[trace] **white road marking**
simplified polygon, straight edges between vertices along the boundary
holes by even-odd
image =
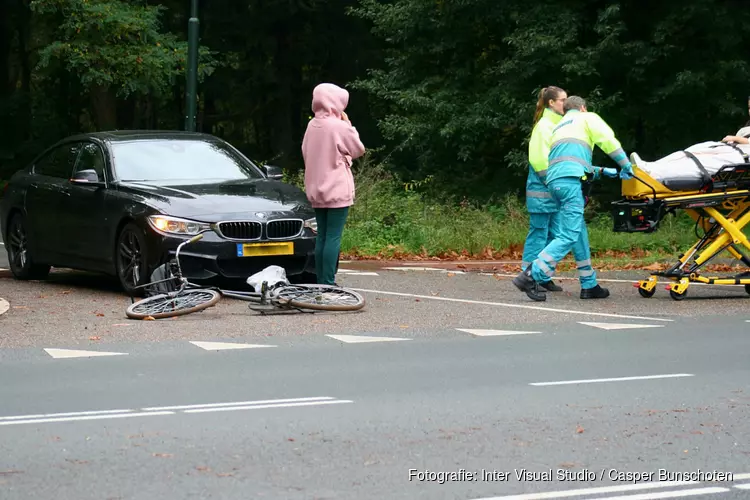
[[[349,335],[337,335],[327,334],[328,337],[347,343],[356,343],[379,342],[399,341],[412,340],[406,338],[384,337],[369,336]]]
[[[153,412],[131,413],[106,414],[94,415],[52,418],[5,421],[1,421],[0,426],[5,425],[30,424],[42,423],[75,421],[104,419],[123,418],[146,416],[154,416],[175,414],[173,412],[165,411],[163,412]]]
[[[749,484],[735,485],[734,488],[745,490],[750,490],[750,482]]]
[[[698,495],[720,493],[730,491],[730,488],[718,487],[708,487],[704,488],[698,488],[666,492],[652,493],[646,493],[634,495],[627,495],[608,497],[603,497],[599,500],[655,500],[660,499],[685,497]]]
[[[333,400],[336,398],[330,397],[310,397],[306,398],[299,398],[283,399],[267,400],[247,401],[223,403],[186,405],[175,406],[141,408],[142,411],[177,410],[188,410],[202,408],[215,407],[242,406],[268,404],[274,403],[278,404],[283,403],[313,401]]]
[[[52,358],[65,358],[88,357],[108,356],[123,355],[127,355],[127,353],[111,352],[90,351],[84,350],[57,349],[53,348],[46,348],[44,349]]]
[[[694,484],[701,484],[697,481],[666,481],[662,482],[645,483],[629,485],[600,487],[539,493],[535,493],[492,497],[482,498],[473,500],[540,500],[552,498],[558,498],[590,494],[611,493],[625,491],[634,491],[639,490],[672,487]]]
[[[0,298],[0,315],[1,315],[5,313],[9,310],[10,306],[8,301],[2,298]]]
[[[497,330],[473,329],[456,329],[477,336],[499,336],[510,335],[533,334],[538,334],[543,332],[533,331],[519,331]]]
[[[274,345],[248,344],[238,343],[209,342],[190,341],[190,343],[195,345],[205,350],[219,350],[242,349],[257,348],[278,347]]]
[[[638,376],[613,378],[591,379],[577,380],[565,381],[547,382],[531,383],[528,385],[537,386],[565,385],[572,384],[595,383],[604,382],[621,381],[642,380],[685,377],[690,377],[695,376],[692,374],[668,374],[664,375]]]
[[[183,410],[183,413],[199,413],[215,411],[245,410],[271,408],[306,406],[348,403],[353,403],[353,400],[342,400],[331,397],[310,397],[308,398],[299,398],[218,403],[160,407],[142,408],[138,410],[131,409],[91,411],[27,415],[0,417],[0,426],[11,425],[58,422],[136,417],[148,416],[174,415],[176,410]]]
[[[433,271],[445,273],[456,274],[466,274],[466,272],[457,270],[453,270],[441,268],[419,267],[404,266],[402,267],[387,267],[383,268],[384,270],[405,271]]]
[[[737,481],[740,480],[750,479],[750,473],[742,473],[740,474],[733,474],[733,480]]]
[[[597,328],[608,330],[630,329],[635,328],[653,328],[664,327],[665,325],[634,324],[620,323],[608,323],[586,322],[579,322],[580,324]]]
[[[601,278],[597,277],[597,282],[626,283],[632,284],[641,280],[635,279],[627,280],[623,279],[607,278]],[[492,276],[512,278],[516,277],[517,275],[510,274],[488,273],[478,273],[479,275],[486,276]],[[689,285],[692,286],[721,286],[736,287],[745,285],[713,285],[705,283],[694,282]],[[570,277],[556,276],[554,280],[565,281],[578,281],[578,277]],[[657,285],[673,284],[673,281],[657,281]]]
[[[185,413],[199,413],[224,411],[247,410],[273,408],[294,407],[332,404],[349,403],[354,403],[350,400],[334,400],[330,401],[318,401],[294,403],[273,404],[263,405],[239,406],[216,408],[195,409],[191,410],[185,410]]]
[[[339,268],[338,273],[345,275],[362,276],[378,276],[380,275],[376,272],[368,271],[360,271],[350,270],[340,269]]]
[[[95,415],[99,415],[121,413],[134,412],[130,409],[126,409],[124,410],[113,410],[93,411],[58,413],[46,414],[26,415],[16,416],[0,417],[0,421],[11,420],[24,420],[42,418],[62,417],[73,416]]]
[[[600,313],[588,311],[569,310],[519,304],[514,304],[495,302],[453,298],[394,292],[375,290],[352,288],[352,290],[367,293],[381,294],[433,300],[473,304],[525,309],[538,310],[548,312],[557,312],[569,314],[576,314],[620,318],[656,321],[672,322],[672,319],[656,318],[615,314],[609,313]]]

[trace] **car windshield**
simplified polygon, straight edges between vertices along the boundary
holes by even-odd
[[[228,147],[220,143],[192,140],[157,139],[120,142],[113,142],[111,146],[113,153],[113,165],[117,175],[122,181],[140,181],[186,183],[216,182],[264,178],[261,174],[246,160]]]

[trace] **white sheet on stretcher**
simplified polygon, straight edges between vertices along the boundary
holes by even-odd
[[[700,179],[704,176],[698,166],[685,152],[679,151],[655,161],[645,161],[636,157],[634,162],[638,168],[643,170],[659,182],[681,179]],[[721,142],[709,141],[690,146],[687,150],[696,157],[710,175],[714,175],[724,166],[729,164],[744,163],[745,161],[741,153],[731,146]],[[734,145],[750,157],[750,145],[745,144]]]

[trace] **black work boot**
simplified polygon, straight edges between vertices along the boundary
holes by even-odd
[[[558,285],[553,282],[555,281],[549,280],[551,281],[544,283],[542,283],[539,285],[548,291],[552,292],[556,292],[563,291],[563,288]]]
[[[597,284],[594,288],[586,289],[581,289],[580,296],[581,299],[600,299],[609,297],[610,294],[608,289],[604,288]]]
[[[531,269],[527,269],[526,271],[522,272],[512,280],[514,285],[520,290],[526,293],[528,297],[535,301],[546,301],[546,292],[531,276]]]

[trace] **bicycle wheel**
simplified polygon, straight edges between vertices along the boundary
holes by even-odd
[[[295,307],[301,309],[333,311],[354,311],[362,309],[365,304],[364,298],[359,294],[351,290],[327,285],[293,285],[289,286],[283,286],[271,292],[273,302],[278,304],[282,307]]]
[[[212,306],[219,301],[221,297],[218,292],[213,290],[201,289],[189,289],[182,292],[175,296],[171,296],[168,294],[161,294],[149,297],[134,303],[129,306],[126,311],[126,315],[130,318],[135,319],[143,319],[150,317],[157,319],[173,317],[184,315],[203,310]]]

